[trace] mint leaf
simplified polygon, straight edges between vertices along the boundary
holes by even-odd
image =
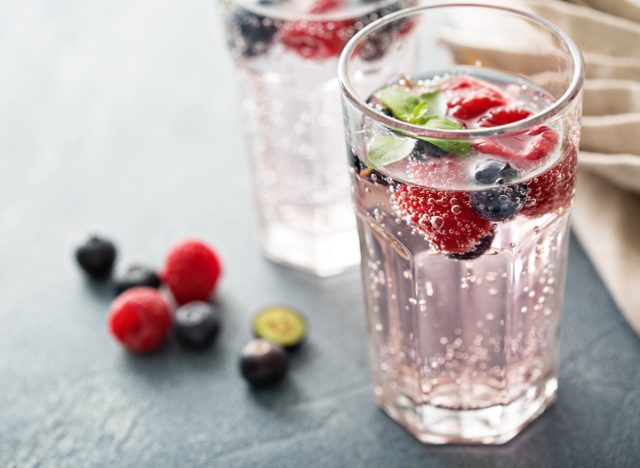
[[[407,122],[410,122],[415,108],[420,104],[420,100],[415,96],[406,90],[398,86],[391,86],[378,91],[377,97],[383,105],[391,110],[393,116],[400,120]]]
[[[438,89],[433,91],[426,92],[418,96],[420,100],[427,102],[429,111],[429,115],[442,115],[447,111],[446,101]]]
[[[471,148],[470,143],[464,140],[453,139],[421,138],[424,140],[451,154],[460,155],[464,155],[470,152]],[[464,128],[459,123],[451,119],[439,116],[431,116],[428,120],[425,125],[426,128],[445,130],[459,130]]]
[[[402,160],[410,154],[415,145],[415,140],[388,135],[375,137],[370,143],[368,149],[368,166],[373,167],[380,167]]]
[[[410,117],[409,122],[413,124],[420,125],[424,125],[429,119],[429,104],[425,101],[420,101],[414,108]]]

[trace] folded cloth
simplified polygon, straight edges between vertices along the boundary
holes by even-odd
[[[578,185],[573,220],[573,229],[622,312],[636,332],[640,333],[640,199],[640,2],[636,0],[574,0],[570,3],[559,0],[503,0],[503,4],[527,9],[553,22],[570,35],[582,50],[585,60],[586,76]],[[466,27],[444,40],[458,60],[465,60],[465,53],[489,66],[494,65],[506,70],[540,70],[539,60],[552,60],[555,54],[553,49],[543,50],[534,30],[519,29],[505,51],[505,44],[496,47],[487,31],[507,26],[479,24],[472,18],[461,18]]]

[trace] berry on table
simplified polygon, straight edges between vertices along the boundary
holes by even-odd
[[[167,303],[157,289],[146,287],[138,287],[126,291],[113,301],[109,312],[108,323],[110,331],[118,341],[131,351],[141,353],[149,352],[158,348],[166,341],[171,327],[171,313]]]
[[[276,23],[271,19],[261,15],[244,10],[238,9],[231,15],[231,19],[229,35],[229,41],[233,50],[238,50],[240,54],[246,57],[254,57],[265,53],[269,48],[278,29]]]
[[[177,303],[181,305],[191,301],[206,301],[214,291],[222,271],[222,266],[219,258],[215,251],[204,242],[197,240],[187,240],[175,246],[168,254],[162,276],[162,280],[171,291]]]
[[[280,345],[264,339],[255,339],[250,342],[242,349],[240,359],[240,371],[243,377],[252,385],[266,385],[274,383],[280,380],[286,375],[288,368],[288,358],[286,353]]]
[[[76,259],[79,265],[86,274],[93,279],[103,279],[111,275],[117,254],[115,246],[110,240],[97,236],[91,236],[87,241],[78,247],[75,252]]]
[[[114,280],[114,288],[116,295],[118,295],[127,290],[136,287],[143,287],[143,286],[155,288],[159,288],[161,283],[160,278],[155,270],[141,265],[130,265],[124,273],[116,276]]]
[[[294,348],[300,345],[305,340],[307,332],[307,326],[304,317],[298,312],[290,308],[282,306],[272,306],[263,309],[255,315],[252,325],[252,329],[254,336],[268,340],[278,344],[286,348]]]
[[[180,307],[175,311],[174,318],[174,333],[179,343],[185,347],[195,349],[202,349],[210,346],[218,334],[220,327],[220,318],[215,308],[211,303],[200,301],[192,301]]]

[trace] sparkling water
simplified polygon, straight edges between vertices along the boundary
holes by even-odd
[[[502,146],[522,155],[533,148],[544,129],[556,135],[543,157],[515,158],[482,152],[482,142],[476,142],[465,156],[408,157],[379,169],[367,167],[367,152],[376,136],[391,134],[388,128],[366,122],[361,130],[367,147],[352,147],[352,175],[361,246],[363,279],[368,320],[370,352],[377,403],[425,442],[498,442],[508,440],[555,399],[557,384],[558,348],[558,324],[563,302],[569,214],[575,178],[576,153],[560,122],[549,123],[530,134],[495,140]],[[444,224],[440,217],[411,213],[411,206],[423,207],[449,199],[453,216],[468,208],[474,193],[494,189],[507,190],[524,186],[526,195],[513,218],[491,223],[490,234],[477,248],[479,253],[446,252],[429,241]],[[509,105],[535,114],[552,102],[548,96],[516,78],[503,75],[483,75],[509,100]],[[507,161],[520,172],[517,177],[491,185],[481,185],[474,180],[475,168],[487,160]],[[453,79],[447,75],[411,83],[416,94],[429,91]],[[465,235],[468,224],[450,235],[457,239]],[[468,128],[479,126],[477,120],[461,120]],[[412,206],[406,201],[409,193],[414,197]],[[374,97],[370,105],[382,109]]]
[[[407,1],[304,1],[254,1],[223,3],[228,42],[236,64],[239,87],[243,96],[244,121],[247,131],[261,242],[266,255],[274,260],[323,276],[334,274],[357,265],[359,258],[355,221],[352,210],[348,176],[344,160],[345,148],[339,88],[336,76],[338,55],[347,40],[360,28],[381,16],[411,3]],[[371,61],[377,59],[372,49]]]

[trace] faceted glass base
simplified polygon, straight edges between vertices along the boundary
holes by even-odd
[[[478,409],[461,410],[444,408],[426,404],[416,404],[410,398],[393,390],[391,386],[375,385],[375,397],[377,402],[389,416],[402,426],[421,442],[432,444],[503,444],[515,437],[531,422],[555,402],[557,393],[557,378],[550,377],[528,388],[524,394],[510,403]]]
[[[263,227],[261,243],[265,255],[274,262],[292,267],[320,277],[334,276],[359,266],[360,256],[357,234],[354,229],[331,233],[298,229],[281,223],[271,223]]]

